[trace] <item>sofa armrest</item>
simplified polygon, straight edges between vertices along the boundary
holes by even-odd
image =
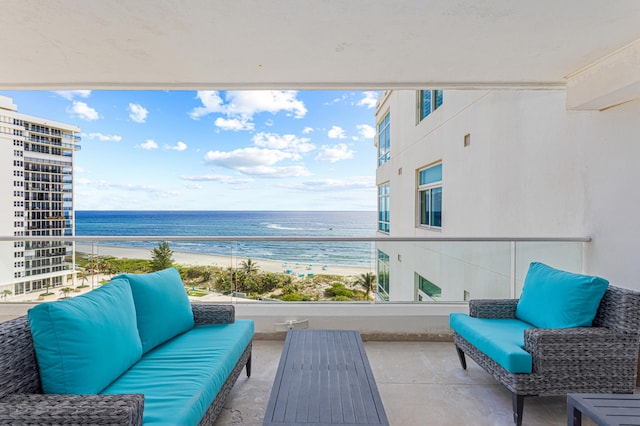
[[[568,367],[572,366],[576,369],[586,366],[593,370],[599,369],[610,372],[617,368],[625,374],[635,376],[637,369],[638,354],[640,341],[638,334],[621,332],[605,327],[580,327],[578,328],[552,329],[535,328],[524,330],[525,350],[532,354],[534,372],[541,373],[557,371],[562,371],[566,374]]]
[[[515,316],[518,299],[479,299],[469,301],[469,311],[471,317],[484,318],[515,318]]]
[[[11,394],[0,399],[0,424],[25,425],[48,425],[71,424],[79,425],[102,424],[135,426],[142,425],[142,420],[144,401],[144,396],[140,394],[120,395],[69,395],[47,394]]]
[[[208,303],[197,303],[192,303],[192,307],[194,319],[196,325],[205,324],[216,324],[233,323],[235,320],[235,309],[233,305]]]

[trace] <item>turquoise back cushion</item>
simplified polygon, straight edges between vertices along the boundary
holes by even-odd
[[[115,280],[103,286],[83,295],[60,301],[43,303],[30,309],[28,314],[42,386],[45,393],[63,394],[96,394],[102,390],[140,359],[142,354],[142,347],[136,324],[136,315],[132,294],[128,283],[124,280]]]
[[[609,284],[607,280],[597,277],[578,274],[558,270],[541,263],[533,262],[530,266],[516,311],[516,317],[533,325],[540,328],[556,328],[591,327],[601,300],[605,293]]]
[[[119,275],[113,279],[124,278],[129,281],[137,313],[137,324],[144,354],[160,344],[194,327],[194,319],[191,305],[178,271],[175,267],[160,271],[147,274],[125,274]]]

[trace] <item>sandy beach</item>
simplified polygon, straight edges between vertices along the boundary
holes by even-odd
[[[296,274],[326,274],[348,276],[356,276],[368,272],[375,273],[375,268],[373,264],[369,267],[365,266],[332,264],[318,264],[305,264],[293,262],[286,259],[279,261],[266,259],[252,258],[260,270],[266,272],[285,272],[289,270]],[[207,265],[223,267],[233,267],[237,268],[248,258],[242,257],[217,255],[197,253],[174,251],[173,255],[174,263],[182,265]],[[120,258],[151,259],[152,254],[150,249],[102,245],[93,247],[89,244],[76,243],[76,251],[82,253]]]

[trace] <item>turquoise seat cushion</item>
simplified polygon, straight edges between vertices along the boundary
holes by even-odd
[[[466,340],[510,373],[532,373],[532,359],[531,354],[524,350],[524,330],[532,328],[532,325],[516,319],[491,319],[471,317],[462,313],[451,313],[450,318],[450,327]]]
[[[30,309],[28,315],[42,385],[44,393],[65,394],[97,394],[142,357],[142,347],[136,324],[136,314],[130,286],[125,280],[115,280],[83,295],[59,301],[43,303]]]
[[[130,283],[137,314],[137,324],[144,353],[181,333],[194,327],[194,318],[190,302],[177,268],[170,268],[161,271],[145,274],[121,274],[113,279],[125,278]]]
[[[140,361],[106,389],[101,394],[144,394],[143,425],[197,425],[200,421],[213,401],[253,336],[254,326],[252,320],[238,320],[233,324],[199,325],[187,332],[178,336],[144,355]]]
[[[517,304],[516,317],[532,324],[540,328],[559,328],[588,327],[592,326],[597,310],[609,284],[607,280],[599,277],[577,274],[555,269],[542,263],[535,262],[530,265],[524,284],[521,296]]]

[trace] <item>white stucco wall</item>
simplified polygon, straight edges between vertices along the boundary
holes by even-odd
[[[640,102],[633,102],[603,111],[566,111],[566,91],[445,91],[443,105],[416,126],[416,91],[394,91],[378,108],[378,119],[391,110],[391,160],[377,170],[377,183],[391,182],[391,236],[490,237],[593,237],[593,242],[587,243],[583,263],[577,243],[551,249],[531,246],[518,252],[517,274],[521,280],[530,259],[552,262],[552,266],[603,276],[615,284],[630,288],[640,288],[640,263],[635,259],[640,252],[640,227],[635,224],[635,213],[640,204],[640,196],[634,184],[640,180],[640,168],[635,163],[640,157]],[[443,205],[441,230],[427,230],[416,227],[416,170],[437,161],[443,161]],[[474,263],[461,267],[440,260],[435,268],[428,264],[425,278],[448,283],[448,289],[458,301],[469,277],[488,271],[469,272],[469,267],[499,264],[505,259],[489,250],[475,250],[467,248],[458,253],[465,259],[473,252]],[[420,256],[418,249],[390,252],[392,264],[400,253],[403,267],[391,268],[391,294],[393,298],[395,282],[397,300],[412,300],[414,273],[424,269],[428,256]],[[488,291],[488,277],[479,281],[471,295],[478,298]],[[471,134],[471,145],[464,147],[464,136]],[[486,254],[486,260],[478,259],[478,252]]]

